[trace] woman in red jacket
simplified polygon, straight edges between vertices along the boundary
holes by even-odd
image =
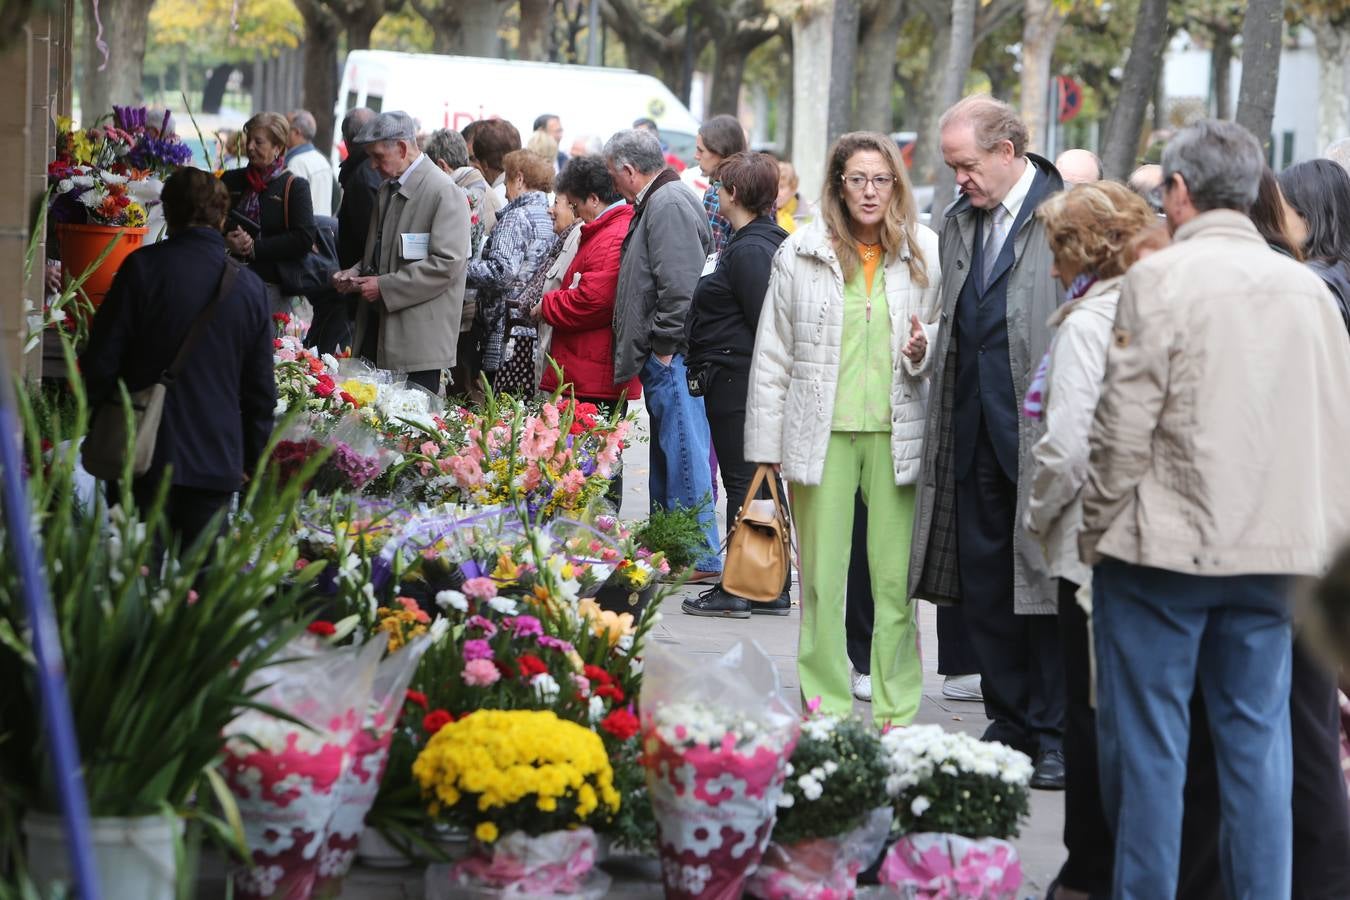
[[[559,175],[554,189],[568,200],[582,225],[579,247],[559,289],[544,294],[536,315],[555,329],[550,354],[561,370],[562,383],[578,403],[593,403],[601,415],[610,415],[616,407],[626,412],[628,402],[642,395],[638,378],[620,386],[614,383],[612,322],[622,246],[633,210],[617,192],[602,158],[580,157],[570,160]],[[546,366],[540,388],[551,393],[561,382],[552,366]],[[622,477],[615,475],[609,496],[618,511],[622,495]]]

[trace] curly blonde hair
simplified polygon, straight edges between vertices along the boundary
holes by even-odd
[[[1157,217],[1145,201],[1125,186],[1112,182],[1097,182],[1078,185],[1053,196],[1040,205],[1035,215],[1044,223],[1049,244],[1055,259],[1081,272],[1089,272],[1103,279],[1123,275],[1131,262],[1133,242],[1137,235],[1157,222]]]

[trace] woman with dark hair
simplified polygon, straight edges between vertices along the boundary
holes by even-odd
[[[1279,176],[1279,185],[1291,213],[1287,220],[1288,231],[1295,239],[1305,261],[1324,280],[1337,302],[1344,321],[1350,330],[1350,175],[1338,164],[1326,159],[1316,159],[1291,166]]]
[[[1259,185],[1257,198],[1250,211],[1249,216],[1261,236],[1273,250],[1296,260],[1304,259],[1299,247],[1300,241],[1290,231],[1290,209],[1282,194],[1279,182],[1271,169],[1267,167],[1263,172]]]
[[[788,235],[771,217],[779,186],[777,160],[765,153],[737,153],[723,160],[715,172],[720,208],[734,230],[712,272],[699,280],[685,324],[689,347],[685,365],[691,377],[702,381],[705,410],[725,489],[726,521],[728,535],[758,466],[745,460],[746,402],[756,335],[775,252]],[[755,603],[728,593],[718,584],[683,604],[684,613],[699,616],[746,618],[753,612],[786,616],[791,611],[787,588],[774,603]]]
[[[285,170],[285,153],[290,126],[286,118],[278,113],[264,112],[254,116],[245,123],[247,167],[225,171],[220,179],[229,192],[232,215],[226,225],[225,240],[231,254],[247,264],[265,282],[274,312],[289,309],[289,298],[283,298],[276,265],[280,261],[300,261],[311,251],[317,236],[308,181]]]
[[[94,315],[89,342],[79,360],[92,407],[115,395],[119,381],[132,393],[152,386],[169,368],[199,317],[221,289],[227,272],[236,270],[172,384],[167,390],[151,468],[131,484],[136,503],[143,508],[152,502],[168,469],[172,480],[165,506],[170,528],[186,545],[204,531],[256,466],[271,434],[276,396],[272,359],[274,332],[264,285],[254,273],[229,261],[221,231],[231,201],[225,188],[212,174],[190,167],[178,170],[165,181],[162,196],[168,239],[138,249],[123,263],[106,298]]]
[[[916,203],[897,144],[883,133],[857,132],[841,136],[830,149],[819,217],[790,236],[775,257],[750,368],[744,458],[751,462],[780,464],[782,477],[789,482],[800,551],[802,596],[798,667],[803,698],[820,697],[825,711],[847,716],[854,706],[843,620],[856,494],[861,489],[867,510],[868,558],[876,611],[871,652],[872,717],[878,725],[911,723],[918,710],[923,678],[917,646],[917,612],[907,590],[908,553],[922,450],[925,412],[920,387],[930,367],[929,337],[939,304],[938,235],[919,222]]]
[[[553,187],[552,167],[527,150],[516,150],[507,154],[501,161],[508,202],[499,215],[496,225],[485,241],[478,256],[469,262],[466,286],[476,290],[477,307],[475,327],[482,339],[481,369],[494,381],[503,361],[511,308],[537,269],[544,261],[553,243],[553,224],[549,215],[547,194]],[[476,139],[482,139],[488,123],[476,132]]]
[[[747,145],[744,131],[739,121],[734,116],[722,114],[712,117],[700,127],[696,137],[695,158],[701,170],[710,182],[704,193],[704,206],[707,211],[712,232],[711,252],[715,254],[721,252],[729,237],[732,228],[726,217],[720,213],[718,188],[715,172],[724,160],[732,155],[746,151]]]
[[[506,176],[504,160],[507,155],[522,148],[519,132],[510,122],[502,119],[488,119],[477,124],[468,143],[470,162],[480,170],[499,200],[499,209],[510,202],[506,188]]]

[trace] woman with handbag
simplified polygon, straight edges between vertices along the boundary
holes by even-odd
[[[276,395],[272,358],[274,331],[262,282],[251,272],[228,260],[220,229],[230,205],[226,190],[213,175],[189,166],[167,178],[162,194],[168,239],[139,248],[124,261],[105,300],[93,318],[89,342],[79,360],[94,416],[84,451],[87,468],[108,483],[117,479],[127,448],[119,381],[133,394],[164,384],[158,427],[143,436],[138,429],[136,444],[147,448],[149,460],[133,460],[133,497],[142,509],[154,499],[167,468],[173,470],[165,509],[170,528],[187,545],[209,525],[255,468],[271,434]],[[121,446],[89,446],[99,434],[121,433]],[[146,415],[145,428],[154,427]]]
[[[939,303],[938,237],[918,221],[916,205],[900,153],[892,140],[880,133],[856,132],[837,138],[830,151],[819,217],[789,237],[774,260],[766,304],[759,321],[746,407],[745,459],[778,465],[789,484],[800,550],[803,607],[797,665],[803,698],[820,697],[827,712],[849,714],[853,703],[845,633],[845,586],[851,551],[855,497],[860,488],[867,511],[868,556],[875,606],[871,661],[874,722],[904,725],[914,720],[922,689],[916,609],[907,596],[907,562],[924,428],[921,384],[927,365],[927,336],[918,322],[931,319]]]
[[[744,456],[747,391],[756,334],[774,255],[788,235],[771,217],[778,186],[778,164],[769,154],[740,152],[725,158],[713,173],[721,212],[733,230],[712,272],[699,279],[686,322],[689,350],[685,361],[694,390],[700,390],[725,489],[726,521],[729,537],[757,467]],[[754,603],[727,591],[720,584],[683,603],[682,611],[695,616],[744,618],[754,613],[786,615],[791,611],[787,587],[772,603]]]
[[[284,158],[290,128],[287,118],[277,113],[265,112],[252,116],[245,125],[248,167],[223,172],[221,180],[229,192],[231,207],[225,227],[225,241],[232,256],[245,262],[265,282],[274,312],[289,311],[290,298],[282,287],[283,280],[277,264],[301,263],[314,247],[317,236],[308,181],[286,171]]]
[[[497,221],[477,257],[469,261],[466,286],[477,291],[476,327],[482,336],[481,368],[494,383],[503,362],[511,306],[539,267],[543,264],[554,242],[553,224],[549,214],[547,193],[553,189],[553,168],[528,150],[517,150],[506,154],[503,160],[507,204],[498,214]]]

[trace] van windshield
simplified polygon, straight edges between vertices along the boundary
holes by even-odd
[[[694,162],[695,134],[663,129],[660,132],[662,142],[666,144],[670,152],[679,158],[688,166],[692,166]]]

